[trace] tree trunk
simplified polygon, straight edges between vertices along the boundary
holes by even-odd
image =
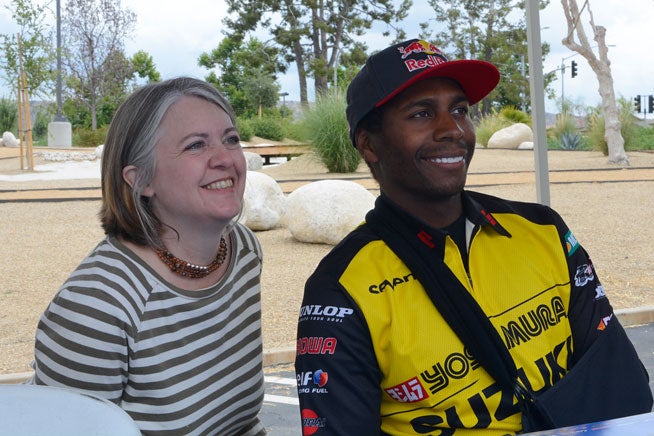
[[[296,67],[298,71],[298,76],[300,92],[300,101],[303,106],[308,106],[308,101],[307,82],[304,58],[302,47],[299,40],[295,40],[293,43],[293,51],[294,51]]]
[[[609,162],[621,165],[629,165],[629,160],[624,149],[624,139],[621,133],[621,124],[618,117],[619,112],[617,107],[613,82],[605,37],[606,31],[604,27],[595,25],[593,15],[588,2],[584,3],[583,7],[588,10],[590,17],[590,24],[599,53],[599,60],[593,51],[580,19],[580,12],[576,0],[561,0],[568,27],[567,36],[561,41],[566,47],[582,55],[586,60],[598,79],[599,85],[599,93],[601,97],[601,104],[605,121],[605,138],[608,148],[608,158]],[[575,41],[575,35],[579,41]]]

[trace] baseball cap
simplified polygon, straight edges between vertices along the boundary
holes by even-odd
[[[477,103],[492,91],[500,80],[500,73],[492,63],[476,60],[449,60],[434,44],[418,39],[412,39],[391,46],[369,57],[364,66],[348,86],[346,115],[352,143],[356,146],[354,133],[361,120],[372,110],[383,105],[407,88],[424,79],[438,77],[451,78],[459,83],[471,104]]]

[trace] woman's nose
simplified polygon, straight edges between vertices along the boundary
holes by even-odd
[[[233,161],[230,151],[222,143],[213,144],[210,148],[210,156],[209,163],[211,167],[220,166],[229,166]]]

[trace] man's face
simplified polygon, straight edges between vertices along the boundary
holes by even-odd
[[[383,193],[391,199],[411,212],[431,201],[446,201],[460,194],[464,187],[468,168],[474,152],[476,138],[473,125],[468,115],[469,107],[468,99],[459,85],[451,79],[435,78],[421,81],[401,93],[382,107],[382,126],[379,132],[371,132],[359,129],[357,143],[365,159],[371,166]]]

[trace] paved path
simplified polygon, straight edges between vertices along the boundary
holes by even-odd
[[[654,181],[654,167],[623,168],[617,167],[609,169],[576,169],[549,171],[550,184],[571,183],[605,183],[647,181]],[[19,189],[0,189],[0,202],[53,201],[86,200],[97,200],[101,198],[101,193],[98,182],[89,181],[87,185],[75,187],[33,188],[27,187]],[[522,184],[535,182],[535,173],[531,171],[523,171],[513,172],[500,171],[496,172],[470,172],[468,176],[466,186],[470,188],[481,186]],[[315,177],[300,180],[290,179],[276,180],[284,193],[289,193],[306,184],[320,179],[319,174]],[[342,179],[353,181],[360,184],[367,189],[374,190],[378,189],[377,182],[370,177],[363,175],[343,175]]]

